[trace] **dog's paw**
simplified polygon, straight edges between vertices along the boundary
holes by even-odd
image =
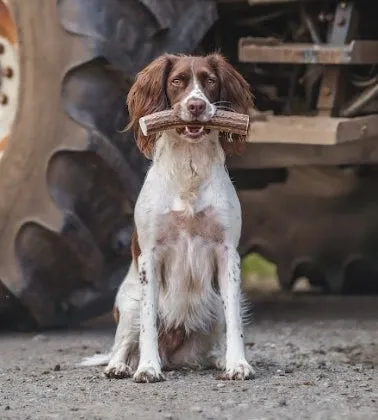
[[[148,366],[144,367],[138,367],[138,368],[133,377],[134,381],[140,383],[147,383],[160,382],[165,380],[165,378],[161,371],[160,367],[158,368],[151,366]]]
[[[116,362],[114,363],[110,362],[104,371],[104,375],[108,378],[110,378],[121,379],[130,377],[132,373],[130,367],[123,362]]]
[[[243,360],[242,361],[235,363],[234,366],[227,368],[225,372],[221,375],[220,379],[225,380],[247,380],[254,379],[255,377],[255,372],[254,370],[247,361]]]

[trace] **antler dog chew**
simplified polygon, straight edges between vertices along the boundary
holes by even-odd
[[[173,110],[166,110],[142,117],[139,121],[140,128],[144,136],[146,136],[170,129],[179,128],[187,126],[202,126],[224,132],[230,132],[242,135],[247,135],[250,118],[248,114],[241,114],[233,112],[221,110],[217,110],[214,116],[208,122],[195,122],[191,123],[182,121]]]

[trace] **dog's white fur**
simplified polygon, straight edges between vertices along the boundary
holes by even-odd
[[[117,295],[115,305],[119,312],[119,321],[113,347],[109,355],[98,355],[83,361],[82,365],[94,365],[108,363],[104,373],[108,376],[126,377],[134,373],[134,380],[142,383],[163,380],[162,368],[175,368],[183,366],[202,367],[216,367],[225,370],[224,379],[248,379],[253,377],[254,371],[245,358],[241,308],[240,275],[240,260],[237,249],[241,231],[241,208],[236,192],[225,167],[225,156],[216,130],[206,134],[197,142],[185,141],[177,131],[171,130],[163,133],[157,141],[152,165],[149,170],[135,207],[135,221],[141,253],[137,262],[133,261]],[[157,323],[166,330],[183,328],[186,334],[184,342],[169,358],[159,353]],[[168,215],[174,217],[177,211],[185,219],[190,219],[201,213],[210,236],[192,235],[184,229],[178,229],[173,245],[168,239],[173,229],[177,229]],[[191,93],[183,100],[183,105],[191,98],[199,97],[206,101],[207,118],[211,118],[215,110],[201,90],[199,84],[195,82]],[[218,241],[220,231],[223,239]]]

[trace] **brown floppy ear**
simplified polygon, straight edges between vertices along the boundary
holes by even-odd
[[[169,107],[166,96],[166,81],[174,60],[177,56],[166,54],[157,58],[141,71],[137,74],[136,79],[128,94],[127,103],[130,120],[127,129],[134,129],[137,146],[146,157],[151,158],[156,142],[156,135],[144,136],[140,130],[139,123],[140,118],[149,114],[167,109]]]
[[[238,71],[220,54],[215,53],[208,56],[208,59],[211,65],[214,69],[220,81],[220,99],[221,103],[220,107],[221,109],[223,104],[226,110],[233,111],[240,113],[251,115],[252,111],[254,107],[253,102],[253,97],[248,83]],[[239,153],[241,152],[246,141],[246,136],[221,132],[220,137],[221,144],[226,154],[230,155]]]

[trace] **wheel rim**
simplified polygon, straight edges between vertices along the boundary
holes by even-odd
[[[16,115],[18,104],[19,82],[20,78],[19,65],[19,54],[17,38],[17,31],[16,26],[9,9],[6,0],[0,0],[0,160],[2,157],[7,147],[12,128]]]

